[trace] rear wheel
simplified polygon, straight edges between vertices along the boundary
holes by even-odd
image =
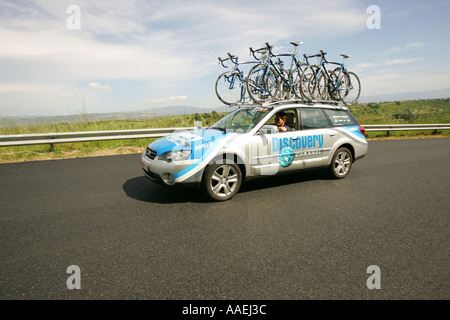
[[[318,75],[319,67],[316,65],[310,65],[304,69],[300,80],[299,87],[301,95],[305,100],[310,101],[314,100],[317,94],[318,88],[318,81],[319,77]]]
[[[243,87],[242,86],[239,77],[235,72],[231,71],[226,71],[218,77],[215,88],[218,99],[225,104],[229,105],[241,102],[241,96]]]
[[[268,102],[272,101],[277,93],[277,89],[279,82],[274,70],[268,66],[264,64],[258,64],[251,69],[248,74],[247,83],[247,91],[249,96],[255,103],[259,103]]]
[[[206,168],[202,183],[202,187],[205,194],[214,200],[219,201],[230,200],[238,191],[242,182],[242,174],[240,168],[236,163],[232,162],[233,163],[214,163]]]
[[[352,154],[348,148],[344,147],[340,147],[335,153],[332,159],[331,163],[329,167],[329,172],[331,177],[340,179],[346,177],[348,174],[350,172],[353,160]]]
[[[302,95],[302,90],[301,88],[302,84],[301,80],[303,79],[301,77],[304,69],[309,66],[310,65],[308,65],[304,63],[299,63],[293,73],[293,77],[292,81],[295,97],[296,99],[303,100],[304,98]]]
[[[361,89],[360,81],[357,75],[351,71],[346,74],[342,74],[338,81],[338,91],[339,97],[342,102],[346,104],[357,104],[360,95]]]

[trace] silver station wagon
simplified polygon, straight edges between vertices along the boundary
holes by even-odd
[[[211,126],[207,128],[200,127],[187,131],[174,132],[149,144],[141,158],[141,164],[145,174],[152,181],[168,185],[195,183],[200,186],[206,195],[216,201],[229,200],[238,192],[242,183],[249,178],[286,173],[307,169],[327,167],[330,175],[334,178],[343,178],[348,175],[354,162],[366,155],[368,148],[364,129],[345,106],[319,103],[308,104],[293,101],[258,105],[258,104],[241,105]]]

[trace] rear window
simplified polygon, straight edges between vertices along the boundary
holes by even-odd
[[[333,126],[348,126],[357,125],[357,123],[353,116],[347,111],[345,110],[340,110],[324,109],[324,111],[330,120]]]
[[[326,118],[320,109],[314,108],[301,108],[302,127],[304,130],[308,129],[312,129],[325,128],[329,127],[329,124]]]

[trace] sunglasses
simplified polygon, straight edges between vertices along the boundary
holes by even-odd
[[[275,118],[275,122],[276,121],[284,120],[282,118]]]

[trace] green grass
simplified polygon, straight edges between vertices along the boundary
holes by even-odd
[[[351,112],[358,120],[362,124],[416,124],[421,123],[425,124],[440,123],[450,123],[450,102],[448,98],[446,99],[414,100],[408,101],[401,101],[361,104],[350,107]]]
[[[401,101],[360,104],[349,108],[360,124],[387,124],[450,123],[450,102],[448,98],[441,99]],[[5,128],[0,128],[0,135],[35,133],[119,130],[150,128],[193,127],[195,121],[202,121],[202,126],[209,126],[226,114],[211,113],[195,114],[182,116],[164,117],[130,120],[92,121],[86,118],[77,122],[71,123],[66,122],[49,124],[22,126],[9,126]],[[6,147],[0,147],[0,163],[52,159],[82,157],[115,154],[138,153],[143,152],[147,144],[155,139],[132,139],[128,140],[104,141],[81,143],[54,144],[54,152],[50,152],[50,145]],[[450,131],[394,131],[390,132],[390,138],[412,138],[450,136]],[[386,137],[386,132],[367,132],[367,139],[377,139]]]
[[[27,134],[35,133],[97,131],[120,130],[151,128],[188,127],[194,127],[194,121],[202,121],[202,126],[210,126],[226,114],[211,113],[195,114],[182,116],[164,117],[134,120],[87,121],[80,121],[72,123],[67,122],[29,126],[10,126],[6,128],[0,128],[0,135]],[[0,147],[0,163],[52,159],[83,157],[101,155],[135,153],[142,152],[149,143],[155,139],[137,139],[87,142],[83,143],[67,143],[54,145],[54,152],[51,152],[50,145],[23,146],[5,147]]]

